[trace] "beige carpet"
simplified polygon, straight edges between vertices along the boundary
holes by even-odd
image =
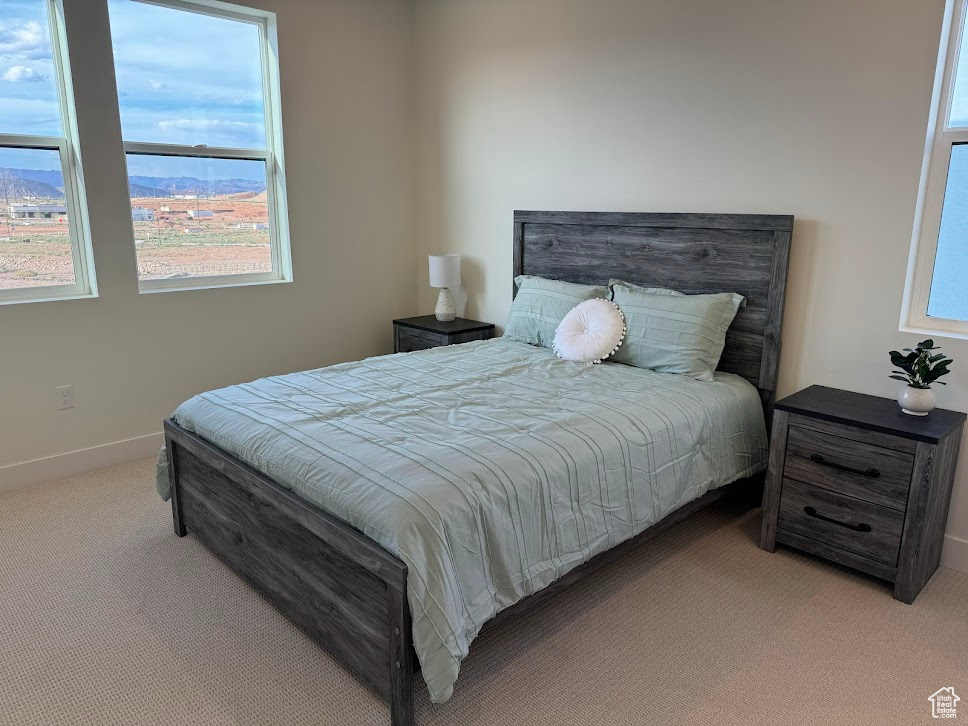
[[[722,506],[699,515],[524,619],[505,624],[476,642],[449,704],[431,706],[422,687],[417,696],[417,726],[436,724],[709,724],[932,723],[928,696],[943,685],[955,687],[968,720],[968,576],[942,568],[912,607],[895,602],[884,584],[787,550],[770,555],[754,546],[760,512],[741,513]],[[174,538],[168,508],[152,492],[152,461],[142,461],[0,496],[0,724],[15,726],[85,724],[314,724],[387,724],[386,707],[191,538]]]

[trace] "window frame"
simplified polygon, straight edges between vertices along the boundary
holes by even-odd
[[[48,285],[8,289],[0,289],[0,305],[21,303],[97,297],[98,295],[85,187],[79,147],[75,105],[62,0],[45,0],[52,55],[62,136],[47,136],[0,133],[0,147],[57,151],[61,165],[75,280],[73,284]]]
[[[139,3],[250,23],[258,27],[262,72],[262,85],[266,147],[261,149],[221,147],[202,145],[189,146],[151,142],[122,141],[124,153],[163,156],[250,160],[265,162],[270,251],[272,271],[262,273],[249,273],[142,280],[137,270],[139,294],[292,282],[292,270],[281,112],[281,93],[276,16],[273,12],[231,4],[217,0],[132,0]],[[132,221],[132,247],[135,235]]]
[[[965,40],[966,0],[947,0],[942,30],[918,194],[899,328],[900,332],[925,333],[937,336],[968,339],[968,320],[951,319],[928,315],[928,307],[935,265],[952,148],[956,145],[968,144],[968,126],[948,128],[958,62],[962,44]]]

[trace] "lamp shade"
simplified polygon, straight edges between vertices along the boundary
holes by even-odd
[[[454,288],[459,287],[461,283],[460,266],[461,256],[457,254],[441,254],[439,255],[429,255],[429,272],[430,286],[437,288]]]

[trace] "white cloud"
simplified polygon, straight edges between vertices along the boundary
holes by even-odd
[[[159,127],[166,130],[177,129],[218,130],[239,130],[256,128],[257,124],[250,122],[222,120],[216,119],[177,119],[158,122]]]
[[[50,57],[50,52],[45,33],[43,28],[37,21],[30,21],[19,23],[4,22],[0,21],[0,56],[17,60],[35,60]]]
[[[41,82],[47,80],[47,76],[33,68],[22,65],[17,65],[9,68],[2,76],[4,80],[12,82]]]
[[[159,90],[167,88],[167,84],[159,81],[153,80],[149,80],[149,86],[154,90]]]

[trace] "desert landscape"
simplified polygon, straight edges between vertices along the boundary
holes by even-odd
[[[156,197],[138,197],[130,199],[132,210],[136,210],[133,224],[139,274],[141,280],[264,272],[271,271],[271,260],[266,191],[219,195],[191,199]],[[75,280],[67,219],[12,219],[7,209],[2,209],[0,219],[0,289],[70,284]],[[9,199],[10,203],[63,203],[62,199]]]
[[[6,217],[0,219],[0,289],[9,289],[74,283],[74,272],[67,220],[14,220]]]
[[[154,221],[133,221],[140,280],[266,272],[272,272],[266,192],[215,196],[203,199],[134,198],[131,203],[132,209],[145,209],[153,212]]]

